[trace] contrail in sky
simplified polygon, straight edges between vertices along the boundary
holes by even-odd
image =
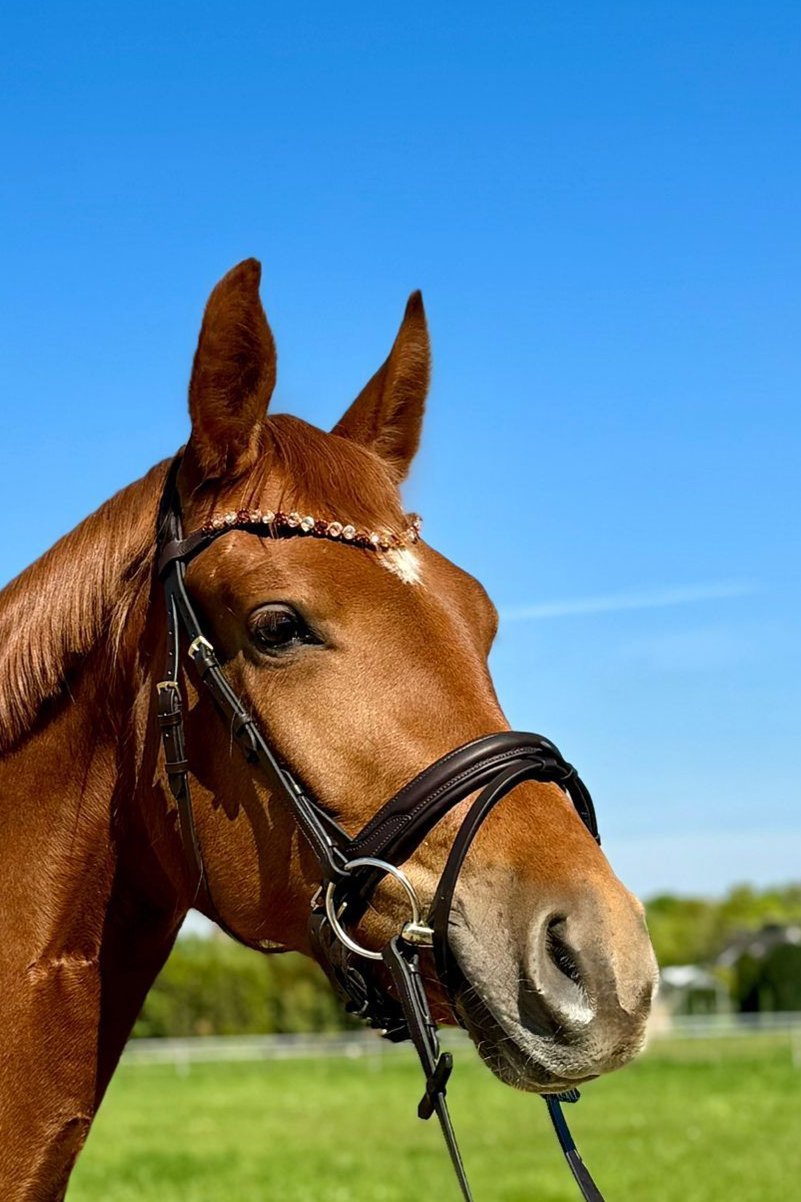
[[[710,583],[641,591],[629,591],[615,594],[505,607],[501,608],[500,615],[503,622],[546,620],[555,618],[613,613],[628,611],[663,608],[720,600],[725,600],[749,595],[759,591],[755,583],[742,581]]]

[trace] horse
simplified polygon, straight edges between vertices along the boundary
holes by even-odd
[[[399,491],[418,447],[430,373],[429,335],[421,295],[412,294],[390,354],[330,433],[268,408],[276,377],[276,348],[260,299],[261,265],[251,258],[234,267],[213,289],[205,309],[189,382],[190,437],[179,459],[163,461],[101,506],[0,592],[0,845],[3,1025],[0,1040],[0,1180],[6,1202],[55,1202],[63,1198],[70,1173],[143,1002],[193,905],[258,953],[282,947],[313,955],[307,914],[320,885],[319,864],[282,791],[235,750],[231,726],[191,672],[178,673],[192,792],[192,834],[202,854],[202,879],[189,857],[158,731],[157,688],[169,633],[156,555],[169,477],[189,529],[232,525],[186,565],[185,586],[229,682],[282,764],[342,829],[356,832],[409,781],[458,747],[509,731],[487,665],[499,617],[482,585],[427,544],[403,511]],[[434,1018],[465,1025],[493,1073],[518,1088],[548,1094],[620,1068],[640,1050],[657,972],[641,905],[621,883],[565,791],[552,781],[527,779],[514,786],[478,830],[454,894],[447,932],[465,984],[455,998],[423,964]],[[437,820],[402,865],[404,878],[428,907],[471,798],[465,798]],[[350,930],[359,947],[381,948],[406,919],[404,891],[386,874]],[[258,537],[239,527],[241,515],[279,515],[304,538]]]

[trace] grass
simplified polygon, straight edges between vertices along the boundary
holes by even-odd
[[[184,1076],[167,1066],[123,1066],[115,1078],[71,1183],[66,1202],[268,1202],[398,1202],[422,1196],[441,1202],[456,1202],[458,1193],[435,1121],[423,1124],[414,1115],[421,1084],[415,1062],[404,1054],[380,1058],[196,1065]],[[757,1202],[795,1196],[801,1176],[801,1071],[793,1066],[787,1039],[751,1037],[746,1040],[660,1043],[630,1068],[587,1087],[580,1104],[568,1112],[579,1147],[609,1202]],[[551,1132],[543,1103],[498,1084],[467,1048],[459,1050],[449,1100],[478,1202],[577,1202],[578,1195]]]

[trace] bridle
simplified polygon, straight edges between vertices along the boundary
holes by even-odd
[[[343,539],[366,551],[381,552],[401,543],[397,535],[374,534],[294,515],[271,515],[269,522],[260,511],[237,511],[214,519],[198,530],[184,536],[177,487],[180,453],[169,468],[158,516],[158,574],[164,590],[167,624],[165,672],[157,687],[157,713],[170,789],[177,804],[182,845],[198,883],[214,906],[193,816],[180,684],[182,633],[187,641],[187,656],[248,762],[260,766],[272,788],[282,793],[318,864],[321,885],[311,902],[310,941],[315,955],[347,1009],[394,1042],[411,1039],[425,1075],[425,1090],[417,1111],[422,1120],[437,1114],[465,1202],[473,1201],[444,1096],[453,1064],[450,1052],[441,1051],[420,971],[420,949],[432,949],[440,984],[453,1003],[466,980],[449,944],[448,931],[455,886],[473,839],[493,808],[515,787],[525,781],[554,782],[565,792],[593,837],[600,842],[592,799],[575,771],[548,740],[536,734],[506,731],[481,737],[442,756],[387,801],[355,837],[350,835],[302,786],[271,749],[248,710],[227,680],[213,647],[201,628],[185,584],[186,565],[219,537],[234,529],[269,537],[341,537],[343,529],[354,532]],[[415,890],[401,867],[443,816],[477,792],[454,839],[428,915],[423,917]],[[346,930],[361,918],[379,882],[388,874],[398,880],[409,901],[411,918],[380,952],[360,946]],[[577,1089],[544,1097],[559,1142],[585,1202],[604,1202],[579,1154],[560,1105],[579,1100]],[[374,968],[385,965],[397,996],[390,993]],[[217,916],[227,933],[239,937]]]

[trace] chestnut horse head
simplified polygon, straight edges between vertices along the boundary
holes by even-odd
[[[6,1012],[0,1051],[0,1174],[6,1199],[58,1198],[139,1008],[191,904],[208,912],[255,949],[276,945],[308,952],[308,905],[319,884],[319,868],[284,799],[232,746],[231,731],[189,673],[181,678],[196,824],[208,885],[200,894],[183,850],[156,729],[154,694],[165,652],[165,614],[155,570],[157,512],[169,466],[162,464],[108,502],[0,593],[0,780],[0,867],[4,884],[2,990]],[[259,300],[260,266],[248,259],[218,283],[207,305],[189,387],[192,431],[176,482],[187,529],[199,528],[221,513],[254,510],[311,515],[323,524],[400,535],[380,555],[336,537],[277,539],[231,529],[189,564],[185,584],[228,678],[280,760],[346,831],[355,832],[410,779],[456,746],[508,728],[486,665],[498,618],[484,587],[421,540],[401,537],[409,525],[397,492],[418,446],[429,375],[429,342],[421,297],[412,295],[390,355],[330,434],[287,415],[266,415],[277,369],[273,339]],[[433,1004],[443,1019],[454,1005],[494,1072],[513,1084],[543,1093],[620,1067],[640,1049],[656,971],[640,904],[620,883],[564,792],[554,784],[529,781],[513,789],[482,826],[464,863],[451,914],[450,941],[467,985],[456,1000],[432,987]],[[442,818],[403,866],[421,899],[430,901],[469,799]],[[367,947],[380,947],[406,917],[397,887],[384,880],[354,932]]]

